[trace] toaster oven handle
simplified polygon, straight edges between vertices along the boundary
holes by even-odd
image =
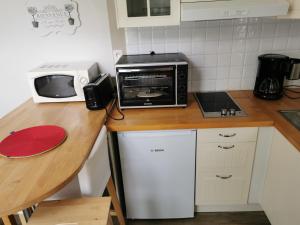
[[[119,69],[118,72],[121,73],[128,73],[143,72],[162,71],[172,71],[175,69],[172,67],[164,67],[160,68],[154,67],[156,68],[147,68],[131,69]]]

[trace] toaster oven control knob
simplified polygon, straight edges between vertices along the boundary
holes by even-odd
[[[236,110],[232,108],[232,109],[229,110],[230,117],[231,116],[235,116],[236,114]]]
[[[226,108],[222,108],[224,109],[221,109],[221,116],[227,116],[227,114],[228,110]]]

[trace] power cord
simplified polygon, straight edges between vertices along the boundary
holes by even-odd
[[[116,98],[117,100],[116,96],[113,101],[111,109],[109,111],[105,106],[106,115],[110,118],[114,120],[115,120],[119,121],[124,120],[125,116],[121,111],[118,105],[119,104],[116,104],[116,108],[118,112],[121,116],[120,118],[113,117],[111,114],[111,112],[114,107],[113,107],[116,102]]]

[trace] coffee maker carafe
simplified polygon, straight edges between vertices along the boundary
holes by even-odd
[[[298,59],[292,59],[287,56],[278,54],[265,54],[258,57],[259,61],[259,65],[257,73],[256,81],[254,89],[254,95],[260,98],[271,100],[275,100],[280,98],[283,96],[284,88],[284,78],[287,77],[287,79],[294,79],[300,74],[296,74],[297,69],[300,64]]]

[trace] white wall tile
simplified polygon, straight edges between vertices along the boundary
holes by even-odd
[[[232,53],[231,56],[231,65],[234,66],[243,66],[244,62],[244,53]]]
[[[300,57],[300,21],[296,20],[280,20],[272,18],[247,18],[243,19],[207,21],[188,22],[184,22],[179,26],[174,26],[146,28],[129,28],[125,29],[126,36],[127,54],[147,54],[152,50],[158,53],[164,53],[183,52],[187,57],[189,61],[189,91],[205,91],[224,90],[253,89],[257,72],[258,62],[257,58],[260,54],[271,53],[287,54],[291,57]]]
[[[209,55],[205,55],[204,60],[204,66],[207,67],[216,67],[218,63],[218,55],[216,54],[211,54]]]
[[[279,38],[275,38],[273,44],[273,50],[285,50],[287,45],[287,41],[288,42],[287,38],[281,37],[277,37]]]
[[[290,26],[290,30],[289,35],[292,36],[299,36],[300,34],[300,22],[296,20],[294,22],[293,20]]]
[[[257,58],[259,54],[257,53],[259,52],[247,52],[245,55],[245,63],[244,61],[245,66],[256,65],[257,63],[258,58]]]
[[[166,41],[169,42],[178,42],[179,40],[179,27],[173,26],[169,26],[171,27],[167,27],[165,33],[166,37]]]
[[[248,24],[247,33],[247,38],[259,38],[261,34],[262,27],[261,24],[250,24],[249,26]]]
[[[191,55],[192,53],[192,43],[190,42],[180,42],[179,45],[179,52],[181,52],[186,55]]]
[[[241,88],[241,79],[229,79],[228,82],[228,89],[231,90],[240,90]]]
[[[241,25],[237,26],[234,26],[233,29],[233,38],[236,39],[241,39],[246,38],[247,32],[247,26],[245,25]]]
[[[144,28],[139,28],[139,43],[142,45],[147,44],[151,44],[152,42],[152,28],[150,27],[142,27]]]
[[[131,55],[138,54],[139,54],[139,46],[137,45],[127,45],[127,54],[133,54]]]
[[[164,44],[165,40],[165,31],[164,27],[154,27],[152,31],[153,33],[152,32],[153,43],[162,44]]]
[[[263,23],[262,26],[262,32],[261,36],[264,38],[268,38],[273,37],[275,36],[276,26],[276,24],[272,23]]]
[[[206,39],[206,28],[200,27],[202,28],[194,28],[192,31],[192,39],[193,43],[195,41],[205,41]]]
[[[262,38],[260,41],[260,43],[259,50],[263,52],[270,51],[272,50],[273,46],[273,38]]]
[[[220,26],[220,20],[209,20],[211,21],[206,21],[206,27],[216,27]]]
[[[227,79],[229,78],[230,68],[229,66],[220,66],[222,67],[218,67],[217,70],[217,80],[222,79]]]
[[[218,39],[223,40],[232,40],[233,36],[233,27],[231,26],[221,25],[220,30],[220,38]]]
[[[189,57],[189,60],[191,64],[192,68],[195,67],[204,67],[204,59],[205,55],[193,55]]]
[[[258,65],[253,65],[255,66],[248,66],[244,67],[243,76],[244,79],[254,79],[256,78],[257,66]]]
[[[213,54],[218,52],[218,50],[219,42],[217,41],[206,41],[204,47],[204,52],[207,54]]]
[[[221,53],[231,53],[232,49],[233,42],[231,41],[233,40],[221,40],[219,41],[219,45],[218,52]]]
[[[178,52],[178,43],[174,42],[175,43],[170,42],[166,42],[166,44],[165,49],[166,53],[174,53]]]
[[[254,52],[259,50],[260,44],[260,40],[258,39],[250,39],[246,40],[246,52]]]
[[[290,28],[290,24],[288,23],[277,23],[275,32],[275,36],[278,37],[287,37],[289,34]]]
[[[130,28],[128,29],[127,29],[125,33],[126,33],[126,42],[127,46],[130,45],[136,45],[138,44],[139,36],[138,28]]]
[[[243,74],[243,67],[241,66],[232,66],[231,68],[230,66],[230,71],[229,78],[232,79],[242,78]]]
[[[238,40],[234,40],[232,44],[232,52],[244,52],[245,50],[246,44],[246,40],[244,39],[240,39]]]
[[[209,27],[207,28],[206,29],[206,40],[211,41],[215,41],[219,40],[220,30],[220,28],[218,27]]]
[[[192,54],[205,54],[205,42],[192,42]]]
[[[217,62],[218,61],[217,65],[220,66],[230,66],[231,60],[231,54],[227,53],[228,54],[220,54],[219,53],[218,58]]]
[[[227,90],[228,88],[228,80],[226,79],[218,79],[216,82],[216,90],[218,91]]]
[[[180,42],[191,42],[192,38],[192,34],[193,32],[192,28],[188,27],[180,27]]]

